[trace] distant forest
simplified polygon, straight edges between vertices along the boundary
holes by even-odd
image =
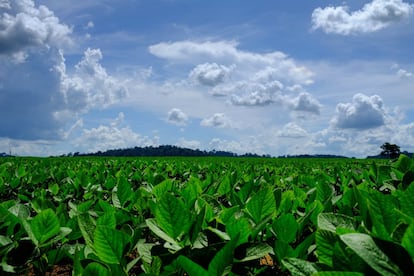
[[[213,156],[226,157],[265,157],[269,158],[274,157],[268,154],[262,155],[251,153],[237,154],[232,152],[226,151],[218,151],[216,150],[208,151],[196,149],[184,148],[176,146],[170,145],[163,145],[155,147],[151,146],[145,147],[137,147],[122,149],[112,149],[105,151],[100,151],[93,153],[81,153],[77,152],[69,154],[65,156],[97,156],[120,157],[129,157],[152,156],[156,157],[163,156],[178,156],[201,157]],[[335,155],[309,155],[305,155],[295,155],[279,156],[279,158],[345,158],[347,157]]]
[[[201,157],[215,156],[220,157],[276,157],[268,154],[261,155],[253,153],[238,154],[227,151],[219,151],[215,150],[207,151],[203,150],[186,148],[170,145],[162,145],[158,146],[136,147],[120,149],[112,149],[90,153],[83,153],[77,152],[60,155],[60,157],[92,156],[115,157],[162,157],[160,156],[172,157],[176,156]],[[349,158],[341,155],[319,154],[302,154],[300,155],[290,155],[276,156],[279,158]],[[365,158],[375,158],[392,159],[397,158],[401,153],[412,158],[414,154],[406,151],[400,152],[398,145],[397,147],[398,151],[392,155],[388,150],[384,150],[377,155],[369,156]],[[5,153],[0,153],[0,157],[9,157],[12,155]],[[384,145],[397,146],[385,143],[381,148],[384,148]]]

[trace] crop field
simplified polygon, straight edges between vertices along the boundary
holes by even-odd
[[[414,160],[403,155],[397,160],[232,158],[76,158],[0,158],[0,275],[22,275],[342,275],[409,275],[414,269]]]

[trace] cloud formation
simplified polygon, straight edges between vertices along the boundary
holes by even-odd
[[[262,83],[252,82],[242,82],[238,83],[233,92],[230,99],[232,104],[236,105],[253,106],[261,106],[268,105],[272,103],[280,103],[282,97],[281,90],[283,89],[283,85],[278,81],[273,81],[271,82]]]
[[[247,106],[254,107],[274,104],[282,106],[288,106],[291,110],[312,112],[318,114],[320,106],[316,99],[309,94],[300,94],[296,100],[283,94],[289,92],[286,87],[302,87],[313,83],[313,72],[304,66],[298,64],[284,53],[277,51],[266,53],[260,53],[241,50],[235,41],[208,41],[202,42],[186,40],[174,42],[162,42],[149,47],[149,52],[160,58],[168,60],[174,65],[185,66],[192,66],[189,77],[209,91],[212,96],[221,97],[234,106]]]
[[[351,12],[350,11],[349,7],[344,5],[335,7],[318,8],[313,11],[312,16],[312,25],[313,29],[321,29],[327,33],[333,33],[343,35],[366,33],[374,32],[385,28],[392,24],[400,21],[412,15],[414,10],[414,5],[400,0],[374,0],[371,2],[366,4],[359,10]]]
[[[321,105],[317,99],[310,94],[306,92],[301,92],[298,96],[292,99],[287,100],[288,107],[295,111],[306,112],[314,113],[319,115],[320,111]]]
[[[334,127],[342,129],[357,129],[362,130],[366,129],[375,128],[384,125],[385,122],[386,112],[384,109],[382,99],[378,95],[368,96],[361,94],[357,94],[353,96],[352,103],[339,103],[336,108],[336,116],[332,119],[332,123]]]
[[[19,58],[20,63],[25,57],[25,50],[31,47],[48,46],[62,46],[71,42],[70,35],[72,31],[70,27],[61,23],[54,13],[45,6],[41,5],[36,7],[34,1],[30,0],[12,0],[14,1],[2,0],[0,7],[0,55],[13,55]]]
[[[278,136],[280,137],[291,138],[300,138],[307,137],[308,135],[307,131],[295,123],[291,122],[283,126],[283,129],[278,132]]]
[[[141,135],[135,132],[128,126],[123,126],[124,113],[119,113],[117,118],[115,120],[111,121],[109,125],[99,125],[98,127],[87,129],[83,129],[82,134],[74,141],[74,145],[77,150],[84,152],[93,152],[102,151],[110,149],[115,149],[132,147],[137,146],[147,146],[156,145],[157,141]]]
[[[181,126],[183,126],[187,124],[189,118],[188,117],[184,112],[177,108],[172,108],[168,113],[167,120],[169,123]]]
[[[82,60],[75,66],[75,70],[73,74],[68,74],[66,68],[65,62],[62,52],[60,63],[55,67],[61,76],[61,90],[64,96],[65,102],[69,109],[75,111],[85,111],[92,108],[104,108],[117,102],[128,95],[128,91],[122,80],[108,74],[105,68],[100,63],[103,57],[102,52],[98,49],[92,49],[88,48],[84,53]]]
[[[223,113],[215,113],[212,117],[208,118],[202,120],[200,124],[201,126],[214,127],[220,128],[231,127],[232,125],[230,119]]]
[[[198,65],[190,72],[189,77],[197,82],[202,85],[209,86],[213,87],[219,84],[224,82],[228,77],[233,67],[227,67],[223,65],[219,65],[215,63],[204,63]]]

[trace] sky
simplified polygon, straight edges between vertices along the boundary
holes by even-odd
[[[273,156],[304,154],[331,154],[359,157],[378,154],[383,143],[388,142],[399,145],[403,151],[414,152],[414,1],[393,0],[345,1],[203,0],[0,0],[0,151],[17,155],[45,156],[144,146],[172,145],[203,150],[223,150],[238,153],[269,154]]]

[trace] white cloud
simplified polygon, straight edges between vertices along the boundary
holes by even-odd
[[[104,108],[115,103],[128,96],[128,91],[124,83],[124,81],[112,76],[107,73],[105,68],[99,63],[103,56],[100,49],[87,49],[84,53],[82,60],[75,66],[75,72],[71,75],[66,72],[66,67],[64,58],[61,52],[61,63],[54,68],[61,74],[61,90],[64,95],[65,101],[69,109],[76,111],[84,111],[93,108]]]
[[[314,29],[321,29],[328,33],[334,33],[344,35],[374,32],[382,29],[392,24],[400,21],[411,16],[414,10],[414,5],[400,0],[373,0],[373,1],[364,5],[361,10],[350,12],[348,7],[343,5],[343,6],[320,8],[315,9],[312,14],[312,23]]]
[[[32,0],[20,0],[6,1],[2,0],[0,7],[3,9],[0,18],[0,54],[7,55],[11,55],[19,53],[23,53],[30,47],[49,46],[61,46],[70,44],[71,40],[70,35],[72,31],[70,27],[61,23],[54,13],[45,6],[41,5],[37,8]],[[22,54],[18,55],[22,58]]]
[[[227,67],[223,65],[219,65],[215,63],[204,63],[198,65],[190,72],[189,77],[194,80],[198,82],[199,84],[213,87],[219,84],[224,82],[228,77],[233,67]]]
[[[187,140],[183,138],[181,138],[177,141],[176,146],[187,148],[194,149],[201,149],[201,142],[197,140]]]
[[[223,113],[215,113],[212,117],[208,118],[202,120],[200,124],[201,126],[214,127],[220,128],[231,127],[232,125],[231,120]]]
[[[261,75],[271,75],[271,80],[287,81],[296,84],[307,84],[312,83],[313,73],[306,67],[297,65],[295,61],[283,53],[278,51],[267,53],[257,53],[242,50],[238,48],[238,43],[231,41],[213,41],[200,42],[185,40],[186,41],[168,42],[164,42],[153,45],[149,47],[150,53],[160,58],[166,59],[171,61],[190,64],[213,63],[221,64],[230,68],[236,65],[237,72],[243,79],[246,77],[251,78],[256,72],[259,78]]]
[[[413,73],[403,69],[399,69],[397,72],[397,76],[402,79],[409,78],[411,78],[413,75]]]
[[[189,118],[188,117],[184,112],[177,108],[172,108],[168,113],[167,121],[170,123],[177,125],[182,126],[186,125]]]
[[[117,118],[108,125],[99,125],[98,127],[89,129],[83,129],[82,134],[74,140],[74,145],[76,149],[82,152],[91,152],[104,151],[110,149],[115,149],[132,147],[137,146],[147,146],[156,145],[157,141],[148,137],[142,136],[134,131],[128,126],[121,127],[120,124],[124,117],[124,113],[120,113]]]
[[[291,122],[282,127],[284,128],[278,132],[278,136],[280,137],[293,138],[301,138],[306,137],[309,135],[306,130],[301,127],[295,123]]]
[[[306,92],[301,92],[298,96],[292,99],[285,100],[287,101],[287,103],[288,107],[295,111],[306,112],[308,112],[318,114],[320,113],[321,103],[320,105],[319,101],[310,94]]]
[[[213,138],[209,143],[210,150],[222,151],[226,151],[235,153],[240,154],[249,153],[264,154],[264,148],[262,144],[256,137],[251,136],[244,139],[238,141],[234,140],[229,140],[217,138]]]
[[[384,109],[382,99],[378,95],[368,96],[361,94],[354,95],[352,103],[339,103],[336,108],[336,115],[331,121],[334,127],[345,129],[364,129],[375,128],[384,125],[386,116],[386,112]]]
[[[242,82],[238,83],[233,89],[233,93],[230,99],[232,104],[236,105],[253,106],[259,106],[268,105],[274,103],[280,103],[282,99],[282,95],[281,92],[284,86],[278,81],[274,81],[270,82],[263,83],[249,82]]]
[[[95,26],[93,21],[87,21],[89,22],[85,25],[85,29],[93,29],[94,27]]]

